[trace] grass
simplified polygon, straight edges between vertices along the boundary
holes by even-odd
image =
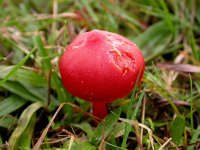
[[[162,0],[125,0],[121,1],[113,0],[92,0],[88,1],[82,0],[54,0],[50,1],[31,0],[27,1],[19,0],[0,0],[0,7],[0,30],[0,149],[39,149],[69,149],[73,150],[80,149],[85,150],[106,149],[110,150],[141,149],[189,149],[199,149],[200,139],[200,80],[200,2],[196,0],[170,0],[166,1]],[[94,116],[90,115],[91,104],[72,96],[63,88],[58,69],[58,61],[64,49],[78,34],[93,29],[100,29],[118,33],[130,39],[140,47],[145,58],[146,68],[142,83],[128,96],[114,102],[110,105],[111,113],[96,127],[93,122]]]

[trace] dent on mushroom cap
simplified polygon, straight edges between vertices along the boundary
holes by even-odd
[[[73,44],[72,49],[74,49],[74,50],[84,46],[86,42],[86,39],[84,38],[80,38],[73,43],[71,44]]]
[[[122,71],[123,76],[127,74],[130,71],[134,71],[135,69],[135,59],[133,55],[130,51],[132,45],[129,43],[120,38],[113,37],[112,35],[108,33],[106,37],[106,41],[110,46],[111,44],[112,49],[107,52],[108,55],[112,61],[115,66]],[[126,49],[125,49],[120,46],[126,47]]]
[[[72,49],[76,49],[86,46],[84,45],[89,45],[87,44],[92,45],[93,43],[93,45],[97,42],[101,41],[102,36],[103,37],[99,32],[101,31],[97,30],[92,30],[94,31],[84,33],[81,35],[79,35],[83,37],[80,38],[80,37],[74,40],[76,42],[72,43],[72,46],[73,44]]]

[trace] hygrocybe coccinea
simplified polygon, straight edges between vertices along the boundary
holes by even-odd
[[[72,42],[69,46],[67,46],[64,53],[60,59],[59,65],[61,78],[64,86],[71,94],[78,97],[88,101],[91,101],[93,105],[93,114],[100,118],[104,118],[107,114],[106,103],[109,103],[119,98],[121,98],[129,94],[129,92],[133,89],[139,74],[139,81],[142,77],[144,72],[144,59],[141,52],[137,46],[132,42],[126,38],[120,35],[113,33],[105,31],[98,30],[94,30],[89,32],[83,33],[77,36]]]

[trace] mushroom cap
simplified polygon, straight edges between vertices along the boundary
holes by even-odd
[[[106,31],[96,30],[92,30],[92,31],[81,34],[76,37],[69,46],[67,46],[63,54],[60,59],[59,64],[60,73],[63,84],[67,91],[73,95],[88,101],[99,102],[111,102],[119,98],[127,96],[134,87],[137,79],[138,75],[140,75],[139,79],[139,83],[144,73],[144,59],[139,49],[136,45],[126,38],[120,35]]]

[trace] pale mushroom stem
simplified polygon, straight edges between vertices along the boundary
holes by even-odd
[[[105,118],[108,114],[108,110],[107,109],[106,103],[100,102],[92,102],[93,106],[93,115],[101,119]]]

